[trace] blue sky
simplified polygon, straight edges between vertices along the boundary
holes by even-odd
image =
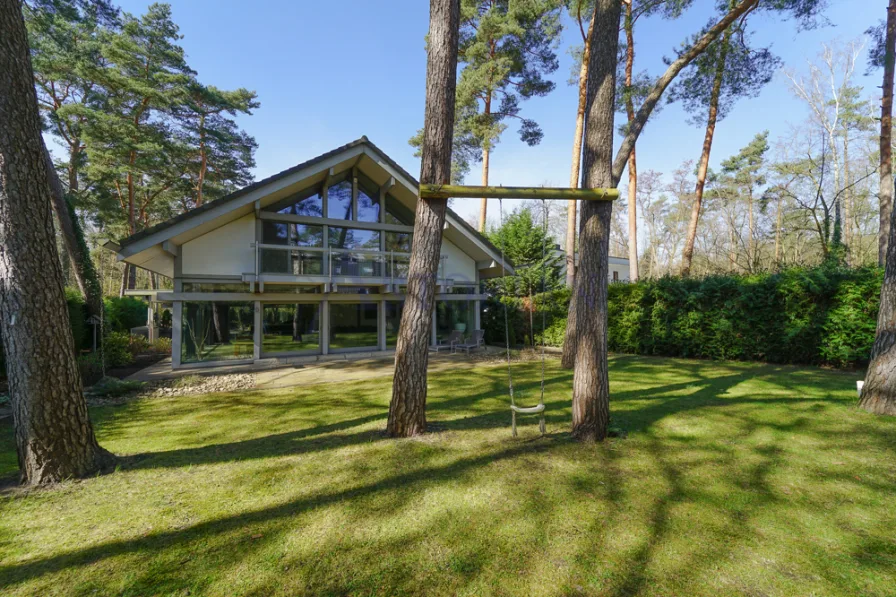
[[[423,40],[428,26],[428,3],[424,0],[344,0],[337,2],[270,0],[171,0],[174,16],[184,36],[182,44],[202,81],[224,88],[245,87],[257,91],[262,107],[240,123],[258,142],[256,177],[261,179],[365,134],[415,176],[420,165],[406,141],[423,123],[426,60]],[[558,49],[560,68],[551,76],[558,86],[552,94],[523,103],[523,113],[541,124],[545,134],[542,143],[533,149],[520,142],[513,129],[507,130],[491,159],[491,183],[509,185],[568,185],[577,90],[567,85],[571,60],[565,50],[581,37],[569,21]],[[831,0],[826,16],[833,25],[799,33],[793,23],[761,16],[752,18],[756,44],[770,44],[787,66],[800,70],[820,49],[821,42],[854,39],[885,15],[886,0]],[[793,96],[780,72],[756,99],[742,100],[718,128],[711,161],[714,165],[746,144],[758,132],[769,129],[772,140],[789,133],[788,123],[800,123],[807,113]],[[697,159],[703,139],[703,129],[690,125],[681,106],[671,104],[649,123],[638,145],[639,170],[653,169],[669,175],[684,159]],[[638,23],[636,67],[657,74],[663,69],[662,57],[710,18],[712,1],[698,0],[686,16],[676,21],[648,20]],[[477,211],[478,200],[458,200],[453,207],[466,217]],[[134,14],[144,11],[149,2],[138,0],[118,0],[123,9]],[[870,94],[880,84],[877,75],[859,78]],[[474,169],[467,181],[478,185],[479,171]]]

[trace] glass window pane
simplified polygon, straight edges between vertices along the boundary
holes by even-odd
[[[294,240],[294,245],[302,247],[323,247],[323,227],[319,226],[300,224],[290,224],[292,236]]]
[[[364,222],[379,222],[380,210],[378,190],[374,189],[368,189],[363,185],[359,184],[358,199],[358,213],[357,220]]]
[[[330,348],[336,350],[350,348],[374,348],[378,345],[377,338],[378,307],[376,303],[369,303],[357,304],[330,302]]]
[[[385,250],[397,252],[410,253],[412,240],[412,233],[396,232],[386,232],[385,239]]]
[[[323,216],[323,202],[320,192],[315,192],[314,194],[305,198],[299,200],[295,203],[279,210],[278,213],[284,214],[319,217]]]
[[[262,241],[264,244],[285,245],[289,245],[289,234],[288,225],[285,223],[263,220],[262,225]]]
[[[380,235],[378,231],[336,227],[332,226],[328,228],[328,246],[331,248],[336,248],[358,250],[379,251]]]
[[[474,313],[475,301],[437,301],[436,306],[436,331],[438,339],[444,339],[453,331],[458,331],[466,335],[470,334],[474,329]]]
[[[261,250],[261,267],[262,273],[276,273],[285,274],[290,273],[290,251],[284,250],[266,248]]]
[[[202,362],[241,359],[252,359],[254,355],[254,302],[185,302],[183,306],[181,359],[183,363]]]
[[[387,347],[395,347],[397,344],[397,339],[402,315],[404,307],[404,301],[386,301],[386,343]]]
[[[319,350],[320,342],[320,305],[315,302],[305,304],[279,304],[263,306],[263,330],[262,353],[267,354],[286,353],[311,350],[315,351]]]
[[[386,214],[385,219],[386,223],[406,225],[413,225],[414,215],[412,211],[399,202],[392,195],[386,194]]]
[[[349,181],[344,181],[328,188],[328,217],[334,219],[353,220],[352,205],[352,183]]]

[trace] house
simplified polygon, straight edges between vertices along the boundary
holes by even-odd
[[[123,261],[173,279],[174,291],[137,292],[172,306],[172,367],[251,363],[270,359],[289,363],[343,357],[348,353],[368,353],[394,350],[405,296],[418,183],[413,177],[364,137],[122,240],[105,244]],[[480,328],[481,280],[513,272],[512,264],[501,260],[500,251],[449,209],[444,230],[432,327],[432,343],[454,330],[468,332]]]
[[[630,282],[630,263],[628,258],[618,257],[610,255],[608,258],[608,275],[610,283],[623,282]],[[557,245],[553,253],[558,256],[560,265],[559,269],[561,278],[565,278],[566,274],[566,252]],[[577,251],[575,256],[577,266],[579,262],[579,255]]]

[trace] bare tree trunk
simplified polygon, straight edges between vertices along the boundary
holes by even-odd
[[[880,205],[879,250],[879,265],[884,266],[888,252],[887,248],[891,218],[894,185],[892,171],[892,124],[894,73],[894,66],[896,66],[896,0],[890,0],[887,10],[883,82],[882,87],[880,150],[880,162],[879,166],[880,178],[879,200]]]
[[[692,207],[682,258],[681,275],[686,277],[690,274],[699,219],[707,174],[710,155],[718,113],[721,90],[725,72],[727,55],[730,42],[731,30],[727,29],[723,35],[722,44],[714,79],[710,99],[707,124],[701,156],[698,168],[694,201]]]
[[[782,199],[778,197],[776,208],[775,246],[775,254],[774,261],[776,269],[780,267],[781,261],[781,243],[782,221]]]
[[[427,199],[419,198],[417,202],[414,234],[408,276],[408,290],[397,341],[392,395],[387,426],[387,433],[393,437],[408,437],[424,432],[426,428],[425,406],[426,402],[428,353],[443,229],[447,207],[447,199]],[[460,11],[460,0],[430,0],[430,20],[427,71],[426,102],[420,184],[445,184],[450,183]]]
[[[754,225],[753,198],[751,193],[748,197],[748,221],[749,235],[748,244],[749,272],[752,273],[755,271],[756,263],[755,238]]]
[[[609,388],[607,350],[607,305],[609,240],[613,202],[585,202],[582,208],[582,224],[580,236],[580,265],[575,288],[575,301],[580,307],[576,314],[576,340],[572,411],[573,417],[572,434],[581,441],[601,441],[607,436],[609,421]],[[589,62],[587,119],[583,160],[586,182],[589,187],[614,187],[616,183],[612,173],[616,61],[621,10],[618,0],[597,0],[595,4],[595,26],[592,32],[592,51]]]
[[[852,230],[850,222],[852,214],[850,180],[849,151],[849,131],[848,127],[844,127],[844,182],[843,205],[843,219],[842,226],[843,242],[846,248],[845,255],[846,264],[849,265],[852,263],[851,255],[852,251]]]
[[[594,25],[593,14],[589,24],[587,35],[583,41],[583,50],[582,63],[580,69],[577,114],[572,153],[570,179],[570,188],[579,188],[581,157],[587,95],[588,66],[591,48],[590,40]],[[566,255],[566,285],[571,289],[574,285],[576,264],[575,259],[576,248],[577,200],[569,200],[567,206]]]
[[[629,179],[628,186],[628,204],[629,264],[630,280],[634,282],[639,279],[639,272],[637,238],[637,173],[636,146],[633,144],[628,164]],[[634,24],[632,13],[633,9],[633,2],[629,1],[625,6],[624,26],[626,35],[626,44],[625,83],[627,90],[631,87],[633,78],[634,48],[633,28]],[[630,91],[626,96],[626,112],[629,125],[635,121],[634,103]]]
[[[70,477],[80,477],[94,472],[112,458],[96,442],[83,394],[64,295],[61,268],[54,239],[47,161],[42,141],[27,38],[20,3],[16,0],[0,0],[0,30],[3,34],[0,50],[0,326],[8,376],[18,459],[22,483],[30,485],[54,483]]]
[[[489,176],[489,167],[490,149],[487,147],[483,149],[482,164],[482,186],[488,186]],[[480,203],[479,226],[479,232],[484,234],[486,232],[488,200],[487,198],[482,198]]]

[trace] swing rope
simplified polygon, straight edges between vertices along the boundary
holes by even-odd
[[[544,412],[545,408],[544,400],[546,369],[546,346],[545,342],[546,316],[544,309],[542,309],[542,340],[540,394],[538,405],[531,407],[520,407],[516,405],[514,391],[510,353],[509,330],[509,314],[508,301],[504,300],[503,308],[505,332],[505,346],[508,376],[508,384],[512,417],[512,436],[517,438],[516,414],[540,414],[539,426],[542,436],[546,433]],[[541,268],[542,294],[546,289],[546,243],[542,242],[542,259]],[[506,290],[506,277],[504,241],[503,237],[500,244],[502,279]],[[543,224],[544,240],[547,236],[547,203],[542,199],[544,220]],[[503,210],[503,201],[499,197],[499,215],[501,227],[504,223]],[[535,303],[534,299],[529,307],[534,309]]]

